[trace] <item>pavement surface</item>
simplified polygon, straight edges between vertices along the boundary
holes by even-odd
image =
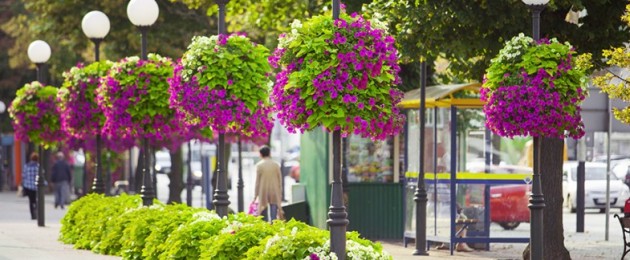
[[[38,227],[36,220],[31,220],[28,210],[27,199],[23,197],[18,198],[14,192],[0,192],[0,260],[12,259],[60,259],[69,260],[78,259],[82,260],[101,259],[121,259],[116,257],[95,254],[89,251],[72,249],[72,245],[66,245],[58,241],[61,219],[67,210],[53,209],[53,197],[50,195],[46,197],[46,227]],[[604,224],[605,214],[590,212],[586,213],[586,233],[573,233],[575,225],[572,221],[576,215],[565,212],[565,244],[571,255],[572,259],[619,259],[623,249],[623,241],[618,221],[610,216],[610,229],[609,241],[604,240]],[[526,244],[491,244],[490,251],[456,252],[451,256],[447,250],[429,250],[429,256],[412,256],[414,246],[413,241],[406,249],[401,241],[393,241],[380,241],[386,250],[396,259],[502,259],[522,259],[521,255]],[[516,229],[523,233],[528,233],[529,224],[522,224]]]

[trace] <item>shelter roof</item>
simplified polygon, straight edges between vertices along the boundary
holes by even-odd
[[[483,106],[483,102],[479,99],[478,94],[481,87],[481,83],[468,83],[464,84],[442,85],[432,86],[426,87],[426,99],[425,97],[426,107],[450,107],[452,104],[458,107],[471,108],[478,108]],[[415,89],[405,93],[403,100],[397,105],[402,108],[417,109],[420,105],[420,89]],[[475,95],[471,95],[472,92]]]

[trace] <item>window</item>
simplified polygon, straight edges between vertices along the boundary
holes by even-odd
[[[393,136],[384,141],[373,141],[367,138],[363,138],[353,135],[348,137],[347,161],[348,167],[348,182],[375,182],[390,183],[394,181],[393,152]]]

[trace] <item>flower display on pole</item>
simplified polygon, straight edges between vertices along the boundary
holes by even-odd
[[[241,34],[233,34],[208,37],[194,37],[186,52],[175,69],[173,78],[169,79],[170,87],[170,103],[180,121],[187,127],[212,128],[215,132],[230,135],[239,135],[244,139],[258,140],[267,138],[273,126],[273,122],[270,117],[271,108],[268,104],[268,89],[270,84],[269,75],[271,69],[267,61],[269,52],[264,46],[253,43],[250,39]]]
[[[584,125],[582,121],[580,104],[587,96],[587,77],[586,72],[590,67],[590,54],[576,56],[576,52],[569,43],[560,43],[555,38],[550,40],[544,39],[536,42],[531,38],[520,34],[506,43],[487,71],[481,91],[481,99],[485,102],[484,109],[486,116],[486,126],[498,135],[505,137],[523,136],[564,138],[569,137],[577,139],[584,135]]]
[[[43,86],[40,82],[34,81],[25,85],[17,91],[16,96],[8,110],[10,116],[13,120],[12,122],[16,138],[21,141],[28,142],[32,142],[44,146],[45,148],[54,147],[59,142],[63,140],[65,135],[61,129],[60,121],[57,112],[57,104],[56,102],[57,88],[50,86]]]
[[[169,106],[168,77],[172,76],[173,66],[171,59],[154,54],[148,54],[148,60],[142,60],[135,56],[125,58],[113,65],[107,76],[101,79],[101,83],[97,90],[97,102],[105,117],[102,131],[103,135],[134,140],[146,137],[152,147],[158,147],[177,148],[181,143],[190,139],[190,130],[184,126],[175,118],[173,110]]]
[[[100,79],[106,75],[113,64],[111,61],[99,61],[86,66],[80,63],[63,74],[65,80],[57,94],[59,105],[59,111],[62,128],[67,135],[77,141],[82,142],[72,145],[89,150],[95,150],[95,135],[101,134],[101,130],[105,121],[105,117],[97,103],[97,95],[96,90],[100,83]],[[135,144],[132,138],[123,138],[119,136],[103,136],[105,145],[113,150],[120,151],[127,149]]]
[[[354,134],[375,139],[383,139],[400,131],[405,120],[396,106],[404,94],[392,87],[402,82],[398,75],[400,70],[394,38],[388,35],[385,28],[378,23],[369,21],[357,14],[349,15],[341,12],[340,19],[334,21],[329,15],[314,17],[302,24],[297,20],[293,22],[291,32],[280,36],[278,47],[269,59],[272,66],[282,70],[277,74],[271,97],[281,123],[291,132],[310,130],[320,125],[329,131],[340,130],[343,136]]]

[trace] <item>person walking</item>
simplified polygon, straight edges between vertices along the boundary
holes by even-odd
[[[55,208],[60,207],[64,210],[65,205],[69,203],[70,185],[71,179],[71,169],[68,163],[64,160],[64,156],[63,152],[57,152],[57,160],[52,168],[52,175],[51,177],[54,184]]]
[[[22,173],[22,186],[24,195],[28,197],[30,213],[33,220],[37,219],[37,189],[36,180],[38,173],[39,169],[39,165],[38,161],[39,157],[37,153],[32,153],[30,156],[30,161],[24,165]]]
[[[267,146],[263,146],[259,151],[262,159],[256,165],[255,197],[253,201],[259,200],[258,205],[258,214],[263,216],[263,220],[270,222],[282,216],[281,201],[282,203],[282,176],[279,163],[272,160],[270,156],[270,148]]]

